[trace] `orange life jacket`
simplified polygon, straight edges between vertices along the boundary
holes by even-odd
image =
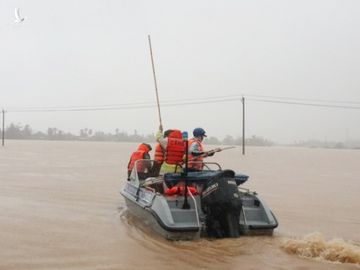
[[[164,160],[164,151],[160,144],[161,143],[158,143],[155,148],[154,160],[161,165]]]
[[[182,135],[181,131],[177,130],[173,130],[168,136],[167,147],[166,146],[165,157],[165,162],[169,164],[180,164],[183,162],[183,158],[185,151],[185,143],[182,139]]]
[[[144,155],[150,151],[150,150],[147,145],[143,144],[140,144],[137,150],[138,151],[133,152],[130,158],[130,160],[128,164],[128,171],[131,171],[133,168],[136,161],[139,160],[144,159]],[[136,168],[138,172],[145,172],[146,168],[142,162],[138,162],[137,164],[137,168]]]
[[[166,190],[165,193],[165,195],[169,195],[170,196],[178,194],[180,195],[184,195],[185,193],[185,186],[181,185],[179,186],[175,186]],[[198,191],[197,191],[196,187],[190,186],[188,186],[188,192],[189,192],[193,195],[198,195]]]
[[[203,156],[193,156],[189,151],[188,160],[188,167],[189,169],[198,170],[202,170],[203,168]],[[202,142],[199,139],[195,138],[191,138],[188,142],[188,148],[191,149],[192,144],[196,143],[199,144],[199,151],[202,152],[204,151]]]

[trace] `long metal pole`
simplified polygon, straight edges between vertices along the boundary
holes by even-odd
[[[5,111],[3,108],[2,113],[2,146],[4,146],[5,140]]]
[[[185,170],[184,174],[185,182],[184,199],[184,203],[182,208],[185,209],[190,209],[190,205],[189,205],[187,196],[188,190],[188,182],[187,178],[188,172],[188,140],[187,136],[188,138],[187,132],[185,138],[186,138],[185,143]]]
[[[160,107],[159,97],[158,92],[156,76],[155,71],[155,67],[153,57],[151,42],[150,35],[148,35],[148,38],[150,51],[152,66],[154,80],[156,96],[158,110],[158,114],[160,123],[161,128],[162,127],[162,123]]]
[[[242,97],[242,102],[243,116],[242,123],[243,121],[242,130],[242,154],[245,155],[245,99],[243,95]]]

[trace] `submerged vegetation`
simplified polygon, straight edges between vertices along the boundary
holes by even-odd
[[[86,128],[80,129],[78,134],[73,134],[69,132],[65,132],[55,127],[49,127],[46,132],[39,131],[35,131],[28,125],[15,124],[11,123],[5,130],[5,139],[12,139],[37,140],[56,140],[79,141],[102,141],[125,142],[144,142],[151,143],[155,142],[155,134],[142,135],[138,134],[136,130],[131,134],[128,133],[117,128],[113,132],[95,131],[92,129]],[[307,141],[299,141],[287,146],[291,146],[317,148],[356,149],[360,149],[360,141],[338,142],[333,142],[313,140],[309,140]],[[223,139],[221,140],[215,137],[211,136],[207,138],[206,143],[214,145],[242,145],[242,137],[235,137],[228,135]],[[260,136],[253,135],[245,140],[245,144],[251,146],[272,146],[277,144]]]
[[[89,141],[102,141],[135,142],[146,142],[150,143],[155,142],[155,134],[141,135],[135,130],[133,134],[128,134],[127,132],[121,131],[117,128],[113,133],[109,132],[97,131],[88,128],[80,129],[79,133],[76,135],[69,132],[65,132],[57,128],[49,127],[46,132],[39,131],[35,131],[28,125],[15,124],[11,123],[5,130],[5,135],[6,139],[42,140],[54,140]],[[235,137],[228,135],[222,140],[215,137],[207,137],[207,144],[222,145],[220,144],[231,145],[242,145],[242,137]],[[246,145],[269,146],[273,145],[273,142],[258,136],[253,136],[246,139]]]

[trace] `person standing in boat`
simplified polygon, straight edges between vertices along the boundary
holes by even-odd
[[[152,148],[149,144],[143,143],[138,146],[138,149],[134,152],[132,154],[129,161],[128,166],[128,181],[130,176],[130,175],[135,165],[135,162],[139,160],[150,160],[148,161],[141,161],[137,163],[137,170],[138,176],[140,179],[144,179],[150,174],[151,170],[151,165],[150,156],[149,152],[153,149]]]
[[[177,172],[181,172],[182,170],[181,166],[183,162],[183,157],[185,153],[185,143],[182,138],[182,134],[180,130],[174,129],[168,131],[165,138],[162,130],[163,130],[161,125],[157,134],[156,135],[156,139],[161,146],[164,151],[164,159],[160,169],[160,174]]]
[[[158,142],[155,147],[154,160],[154,162],[152,170],[153,176],[158,176],[160,172],[160,170],[165,158],[165,149],[161,146],[162,145]],[[165,131],[163,137],[166,138],[172,131],[171,129]]]
[[[203,170],[203,160],[204,158],[209,156],[213,156],[215,152],[214,151],[210,152],[205,152],[204,150],[203,141],[206,136],[206,131],[202,128],[195,128],[193,131],[193,138],[190,139],[188,143],[188,161],[189,159],[188,166],[188,170],[191,171],[199,171]]]

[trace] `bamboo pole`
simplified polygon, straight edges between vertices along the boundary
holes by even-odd
[[[154,61],[153,56],[152,48],[151,43],[151,39],[149,34],[148,37],[150,52],[152,65],[153,75],[155,87],[156,96],[158,112],[158,114],[161,130],[162,128],[162,120],[161,116],[160,105],[158,91],[156,76],[155,69]]]

